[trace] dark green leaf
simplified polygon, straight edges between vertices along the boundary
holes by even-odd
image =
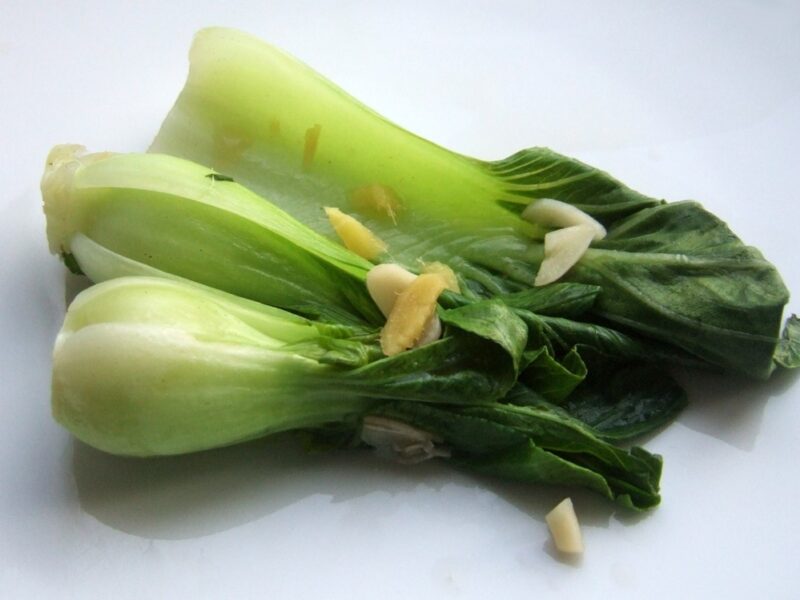
[[[559,403],[569,396],[578,385],[583,381],[587,374],[586,366],[575,348],[568,352],[561,361],[556,360],[545,347],[532,358],[519,379],[550,402]]]
[[[527,341],[527,328],[524,322],[505,304],[498,300],[491,300],[473,303],[459,308],[442,311],[441,316],[442,321],[495,343],[506,352],[511,359],[515,370],[520,369],[522,357]]]
[[[579,387],[568,399],[563,408],[576,418],[592,427],[597,434],[608,440],[626,441],[652,431],[672,421],[687,404],[686,392],[670,377],[656,368],[649,366],[627,366],[604,378],[596,378],[592,384]]]
[[[654,506],[659,502],[658,492],[661,464],[661,459],[640,449],[626,451],[615,447],[592,434],[590,429],[569,415],[544,409],[498,404],[455,407],[434,406],[418,403],[396,402],[377,407],[369,412],[402,421],[437,436],[453,450],[453,462],[481,472],[531,482],[554,483],[588,487],[627,506],[642,509]]]
[[[566,318],[574,318],[581,315],[591,308],[601,290],[598,286],[570,283],[557,283],[547,286],[530,288],[519,292],[497,296],[509,306],[516,309],[523,309],[540,315],[555,316]]]
[[[777,339],[783,306],[788,299],[788,293],[775,269],[758,251],[743,244],[723,222],[693,202],[681,202],[642,210],[612,227],[606,239],[596,244],[569,273],[569,280],[598,285],[603,289],[593,309],[595,313],[620,325],[677,345],[711,363],[756,377],[766,378],[773,368],[772,357]]]
[[[505,206],[516,203],[523,208],[532,200],[538,198],[553,198],[569,203],[588,213],[605,224],[609,224],[618,219],[642,209],[659,204],[659,201],[636,192],[613,178],[607,173],[576,160],[557,153],[547,148],[535,147],[522,150],[503,160],[487,163],[487,166],[494,175],[505,183],[505,190],[511,197]]]

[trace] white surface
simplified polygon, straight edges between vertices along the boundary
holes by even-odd
[[[408,470],[376,462],[366,455],[307,456],[285,441],[269,441],[189,457],[151,461],[116,460],[75,443],[48,417],[49,352],[64,309],[61,265],[47,254],[37,184],[46,151],[57,142],[81,142],[94,149],[144,150],[183,83],[192,31],[210,23],[243,27],[291,51],[388,117],[440,143],[480,157],[498,158],[526,145],[547,145],[605,168],[639,190],[670,199],[698,198],[779,266],[790,289],[800,294],[798,163],[800,150],[800,10],[797,2],[550,2],[421,4],[267,2],[41,2],[5,0],[0,9],[0,338],[0,598],[505,598],[797,598],[797,538],[799,530],[800,387],[787,375],[764,385],[710,376],[687,379],[694,403],[672,426],[646,444],[665,456],[662,507],[643,518],[631,518],[590,494],[572,493],[584,527],[586,557],[574,565],[553,557],[543,516],[565,492],[480,480],[431,464]]]

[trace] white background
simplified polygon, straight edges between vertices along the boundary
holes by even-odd
[[[796,2],[487,2],[483,3],[269,2],[35,2],[4,0],[0,5],[0,557],[0,598],[349,598],[790,598],[798,595],[800,389],[786,373],[765,385],[724,377],[682,375],[694,403],[675,423],[646,444],[665,456],[663,506],[642,518],[632,517],[590,494],[572,493],[584,525],[586,556],[576,563],[557,559],[542,517],[566,492],[479,479],[433,464],[407,469],[384,464],[365,454],[306,455],[289,440],[267,441],[194,456],[150,461],[115,459],[73,442],[49,417],[49,352],[64,311],[63,268],[47,252],[37,183],[47,151],[55,143],[80,142],[95,150],[144,151],[183,83],[188,46],[195,29],[214,24],[242,27],[292,52],[389,118],[445,146],[483,158],[499,158],[527,145],[546,145],[607,169],[638,190],[672,200],[698,198],[779,267],[790,289],[800,294],[798,249],[800,125],[800,5]]]

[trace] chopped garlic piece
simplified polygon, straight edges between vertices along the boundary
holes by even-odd
[[[337,208],[325,207],[324,209],[331,224],[339,237],[347,248],[367,260],[373,260],[386,251],[387,245],[369,229],[353,217],[345,214]]]
[[[400,199],[396,193],[390,187],[375,183],[356,188],[351,193],[351,205],[356,210],[374,217],[388,217],[393,223],[397,224],[397,216],[402,207]]]
[[[458,280],[453,270],[446,264],[439,262],[432,262],[423,264],[422,272],[436,274],[442,277],[448,290],[458,293],[460,293],[460,288]]]
[[[391,263],[385,263],[373,267],[366,275],[366,286],[371,297],[385,317],[389,316],[399,295],[418,277],[399,265]]]
[[[431,320],[436,315],[437,299],[444,290],[445,286],[443,279],[437,275],[431,274],[424,274],[417,277],[398,297],[390,313],[386,324],[381,332],[381,347],[385,355],[391,356],[414,347],[422,339]]]
[[[606,235],[606,228],[587,213],[570,204],[556,200],[547,198],[535,200],[530,203],[521,214],[522,218],[531,222],[550,227],[563,228],[578,225],[586,225],[592,227],[594,231],[593,239],[597,241],[603,239]]]
[[[568,497],[562,501],[545,516],[546,522],[553,538],[554,543],[557,549],[561,552],[575,554],[583,553],[584,549],[580,527],[571,499]]]
[[[441,443],[441,439],[428,432],[415,428],[405,423],[384,417],[368,415],[363,419],[361,433],[361,440],[376,449],[379,453],[387,456],[404,464],[415,464],[436,457],[450,457],[450,450],[437,445]]]
[[[542,286],[553,282],[559,279],[576,264],[587,250],[594,236],[595,231],[592,227],[585,225],[578,225],[550,232],[544,238],[544,257],[534,282],[534,286]]]

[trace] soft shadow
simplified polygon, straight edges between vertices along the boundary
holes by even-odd
[[[337,503],[359,498],[379,491],[394,495],[412,491],[422,485],[437,491],[450,484],[486,489],[529,517],[543,523],[546,514],[565,497],[571,496],[582,525],[607,528],[612,517],[627,526],[647,517],[648,513],[636,513],[618,506],[593,492],[579,488],[510,481],[474,474],[467,470],[454,470],[445,461],[431,461],[411,466],[400,465],[377,457],[369,450],[355,449],[317,453],[307,453],[299,437],[287,434],[220,449],[180,456],[142,459],[115,456],[98,451],[77,441],[73,442],[72,464],[79,499],[83,510],[110,527],[137,536],[154,539],[189,539],[224,531],[259,519],[313,496],[322,495]],[[574,560],[563,557],[553,548],[553,557],[573,565]]]
[[[769,381],[757,381],[730,375],[692,371],[677,371],[673,374],[686,390],[690,399],[690,404],[676,420],[694,431],[708,435],[743,451],[752,451],[759,436],[767,401],[781,397],[794,385],[800,373],[781,369],[774,373]]]
[[[258,519],[287,507],[307,497],[321,494],[330,497],[333,502],[341,502],[378,491],[395,494],[411,490],[422,484],[438,489],[453,481],[453,472],[443,463],[432,461],[411,468],[378,459],[369,451],[355,450],[307,453],[298,437],[286,434],[225,448],[182,456],[141,459],[112,456],[75,441],[73,449],[73,469],[82,508],[103,523],[118,530],[142,537],[158,539],[188,539],[226,530]]]

